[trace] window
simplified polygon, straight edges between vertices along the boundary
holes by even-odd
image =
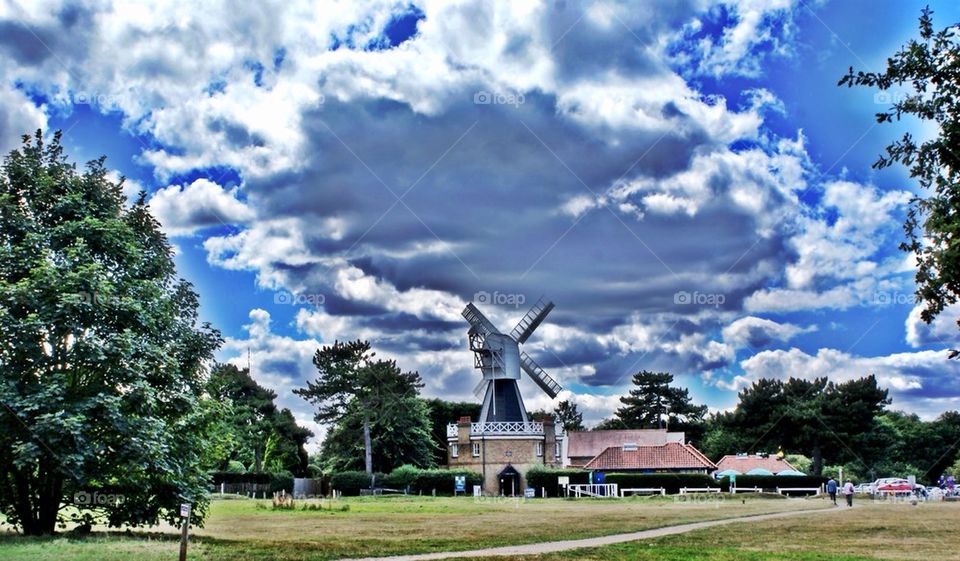
[[[538,457],[542,457],[544,452],[543,447],[543,442],[537,442],[536,445],[536,456]]]
[[[459,445],[457,444],[452,444],[450,449],[451,451],[451,457],[456,458],[458,457],[459,451]]]
[[[480,443],[476,442],[472,444],[472,456],[475,457],[479,457],[480,455]]]
[[[562,454],[561,453],[561,443],[556,441],[555,446],[555,456],[556,458],[560,458]]]

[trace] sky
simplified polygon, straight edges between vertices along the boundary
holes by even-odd
[[[62,130],[67,153],[79,163],[103,156],[131,199],[142,189],[176,252],[176,265],[200,294],[202,319],[213,323],[227,338],[217,358],[245,366],[304,424],[323,436],[309,406],[290,392],[316,375],[310,359],[319,346],[338,340],[368,339],[380,355],[422,375],[425,395],[468,401],[478,380],[460,311],[471,301],[507,332],[541,296],[557,306],[523,348],[565,387],[558,398],[576,401],[589,425],[611,415],[637,370],[667,371],[713,412],[735,407],[738,391],[758,379],[826,376],[837,382],[874,374],[894,399],[891,407],[931,418],[960,406],[960,366],[946,354],[958,342],[957,310],[949,307],[931,326],[921,322],[913,296],[914,261],[899,249],[903,218],[918,187],[901,168],[872,169],[884,146],[907,131],[923,139],[936,131],[916,120],[877,126],[874,116],[899,94],[836,86],[848,69],[883,70],[886,58],[914,36],[923,2],[796,1],[530,2],[207,2],[190,8],[162,1],[134,2],[0,1],[0,152],[7,153],[36,128]],[[931,1],[936,29],[960,22],[960,4]],[[526,379],[520,386],[528,409],[551,408],[555,403]]]

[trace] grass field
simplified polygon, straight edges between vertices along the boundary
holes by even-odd
[[[713,496],[678,502],[671,498],[639,498],[620,501],[589,500],[571,501],[558,499],[525,501],[461,498],[357,498],[323,503],[328,510],[271,511],[268,501],[214,500],[206,527],[193,532],[189,558],[216,561],[240,561],[268,559],[305,561],[376,555],[455,550],[586,537],[648,529],[683,523],[789,510],[825,508],[824,500],[794,500]],[[715,560],[924,560],[960,560],[960,544],[956,530],[960,517],[960,503],[897,504],[860,501],[857,509],[756,522],[739,523],[672,536],[600,548],[584,549],[556,554],[524,557],[524,561]],[[101,529],[83,540],[68,535],[39,539],[0,534],[0,558],[33,561],[75,560],[92,561],[175,559],[178,546],[175,528],[160,528],[153,531],[109,532]]]
[[[858,507],[849,511],[729,525],[685,534],[598,548],[577,550],[555,554],[523,557],[524,561],[701,561],[746,560],[750,561],[871,560],[914,560],[923,561],[960,560],[960,541],[956,532],[960,519],[960,503],[929,503],[913,506],[906,504],[873,503],[862,501]],[[502,560],[488,557],[485,561]]]
[[[654,528],[692,521],[707,520],[787,510],[824,508],[825,501],[750,498],[696,497],[683,503],[667,498],[638,498],[619,501],[554,499],[525,501],[463,498],[349,498],[332,503],[334,510],[312,511],[271,511],[268,501],[236,500],[214,500],[205,529],[195,529],[190,547],[190,559],[237,561],[270,559],[306,561],[385,554],[442,551],[586,537]],[[82,540],[65,536],[35,539],[9,535],[0,538],[0,558],[33,561],[75,560],[92,561],[175,559],[178,546],[175,529],[167,528],[154,531],[112,532],[98,531]]]

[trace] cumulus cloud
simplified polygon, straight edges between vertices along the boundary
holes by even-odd
[[[929,324],[921,320],[922,305],[917,305],[912,309],[905,322],[906,340],[912,347],[917,348],[930,345],[937,346],[948,345],[955,346],[960,339],[960,330],[958,330],[958,320],[960,320],[960,305],[949,306],[943,311]]]
[[[780,323],[770,320],[753,316],[748,316],[737,320],[723,328],[722,334],[725,342],[736,348],[757,348],[765,346],[775,341],[788,341],[797,335],[816,330],[816,326],[812,325],[805,328],[787,323]]]
[[[164,231],[169,235],[177,236],[190,235],[202,229],[211,227],[243,224],[253,219],[255,214],[251,208],[238,199],[239,188],[235,187],[228,190],[208,179],[200,178],[187,185],[172,185],[158,190],[150,197],[149,204],[151,212],[161,224]]]

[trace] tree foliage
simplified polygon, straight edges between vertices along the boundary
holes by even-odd
[[[0,423],[0,513],[26,534],[52,534],[67,505],[75,518],[88,523],[101,516],[112,526],[176,522],[180,502],[194,501],[193,522],[201,523],[205,510],[204,438],[212,420],[202,400],[204,366],[221,342],[219,332],[197,320],[198,297],[189,283],[177,277],[171,248],[148,209],[143,194],[128,208],[120,182],[109,181],[103,158],[88,163],[83,173],[67,161],[57,132],[49,143],[39,131],[5,159],[0,177]]]
[[[664,372],[641,371],[633,376],[632,382],[635,387],[631,389],[628,395],[620,398],[623,406],[616,411],[616,419],[624,429],[643,429],[658,428],[687,433],[687,440],[698,442],[704,431],[704,420],[708,410],[707,406],[694,404],[687,389],[671,386],[674,375]]]
[[[234,365],[221,363],[213,367],[206,387],[209,395],[223,406],[220,421],[224,428],[212,444],[224,446],[225,451],[219,459],[217,469],[225,469],[230,460],[239,461],[256,473],[264,471],[279,472],[287,471],[296,476],[305,476],[307,472],[308,456],[304,447],[306,443],[313,435],[311,431],[299,426],[288,409],[278,409],[275,403],[276,394],[258,384],[251,376],[248,369],[240,369]]]
[[[584,430],[583,419],[583,415],[579,410],[576,403],[570,400],[562,400],[557,406],[554,411],[555,415],[556,423],[561,426],[565,432],[580,431]]]
[[[435,398],[424,400],[428,408],[431,426],[431,436],[434,446],[434,455],[433,464],[439,466],[444,465],[447,461],[447,448],[448,444],[447,433],[447,425],[458,422],[461,417],[469,417],[474,421],[478,420],[481,409],[480,404],[471,402],[451,402]]]
[[[393,360],[375,360],[369,342],[360,340],[321,347],[314,356],[314,363],[318,370],[318,378],[293,391],[317,407],[316,421],[334,425],[324,442],[321,457],[325,466],[332,470],[350,469],[357,458],[361,459],[366,472],[372,475],[376,466],[383,472],[404,464],[430,466],[433,458],[433,446],[428,408],[418,395],[423,383],[418,373],[402,371]]]
[[[915,277],[917,284],[916,298],[925,305],[920,318],[929,323],[947,306],[955,303],[960,292],[960,143],[960,44],[957,38],[958,23],[934,32],[931,9],[923,8],[919,21],[920,39],[911,39],[896,53],[887,59],[887,69],[881,72],[854,72],[852,66],[838,85],[872,87],[881,91],[904,90],[905,94],[894,93],[892,107],[875,115],[878,123],[889,123],[911,116],[936,124],[938,135],[934,138],[918,143],[909,132],[889,145],[873,166],[877,169],[898,163],[907,167],[911,176],[931,195],[927,198],[915,197],[903,227],[909,240],[900,249],[914,253],[918,267]]]

